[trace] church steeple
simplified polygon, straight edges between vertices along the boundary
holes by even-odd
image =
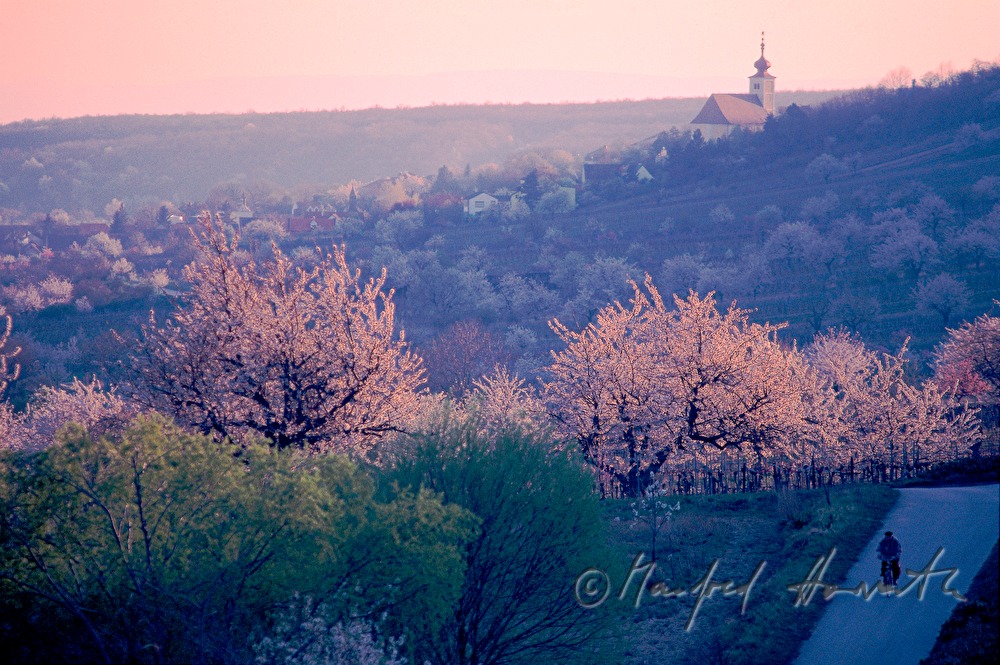
[[[764,35],[764,31],[761,34],[761,42],[760,46],[761,52],[761,56],[754,64],[757,71],[756,76],[763,76],[767,74],[767,70],[770,66],[771,62],[767,61],[764,55],[765,46]]]
[[[763,107],[768,114],[774,115],[774,91],[775,77],[768,72],[771,63],[764,56],[765,45],[764,38],[764,32],[761,33],[761,57],[753,64],[757,71],[755,74],[749,77],[750,85],[750,93],[756,95],[760,100]]]

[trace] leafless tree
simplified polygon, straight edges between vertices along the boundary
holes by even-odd
[[[939,261],[939,244],[922,232],[919,224],[912,218],[899,211],[890,211],[882,216],[875,216],[882,221],[873,230],[873,237],[881,238],[881,242],[872,247],[870,257],[871,265],[875,267],[903,273],[912,280],[925,279],[928,269]]]
[[[935,314],[941,317],[942,326],[947,326],[956,312],[960,312],[968,306],[970,291],[964,283],[947,273],[942,273],[919,285],[913,292],[913,296],[916,301],[918,313],[927,314]]]
[[[913,74],[911,70],[903,65],[889,71],[879,82],[879,87],[890,89],[897,89],[909,86],[913,80]]]
[[[474,383],[498,365],[505,366],[510,362],[510,354],[502,339],[490,333],[482,323],[476,320],[463,320],[452,325],[433,340],[423,354],[430,378],[431,389],[446,391],[456,397],[461,398],[474,387]]]
[[[544,406],[533,387],[503,366],[497,365],[490,373],[473,382],[475,389],[468,394],[463,407],[468,411],[475,410],[488,434],[508,432],[513,429],[524,431],[545,431],[548,425]]]

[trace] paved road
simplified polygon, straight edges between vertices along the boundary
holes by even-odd
[[[920,570],[926,568],[940,547],[944,549],[932,570],[959,569],[947,586],[964,594],[997,540],[1000,529],[1000,485],[973,487],[903,489],[899,500],[876,537],[867,546],[841,586],[853,587],[863,580],[873,586],[878,577],[877,544],[885,530],[892,530],[903,546],[901,562],[904,574],[898,581],[901,593],[910,579],[906,574],[907,569]],[[899,596],[876,595],[868,600],[846,594],[839,594],[826,601],[818,592],[811,602],[828,604],[813,634],[804,644],[796,663],[803,665],[838,664],[915,665],[930,653],[941,626],[958,602],[941,588],[947,573],[928,577],[923,600],[919,600],[918,587],[914,584],[907,593]]]

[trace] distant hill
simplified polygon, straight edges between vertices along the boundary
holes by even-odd
[[[406,172],[429,176],[444,164],[456,171],[489,163],[501,163],[519,151],[546,148],[582,155],[605,144],[633,143],[675,126],[684,129],[704,102],[704,97],[586,104],[448,106],[402,109],[226,115],[116,116],[21,122],[0,126],[0,205],[27,213],[60,208],[70,211],[90,210],[98,214],[113,197],[122,200],[130,209],[167,200],[177,203],[203,200],[214,186],[229,183],[244,185],[263,182],[281,189],[307,185],[322,188],[358,180],[365,181]],[[834,92],[790,92],[779,94],[779,104],[817,104],[838,94]]]
[[[638,154],[655,178],[646,184],[625,179],[585,188],[574,213],[534,215],[523,222],[503,224],[476,222],[445,227],[429,226],[391,249],[372,234],[358,234],[347,241],[354,254],[376,268],[385,264],[399,295],[399,312],[414,340],[421,343],[458,318],[482,318],[494,332],[531,349],[542,362],[557,342],[545,323],[555,317],[573,327],[583,327],[606,303],[632,295],[624,279],[650,273],[664,294],[715,291],[722,307],[732,302],[755,310],[754,320],[790,323],[783,337],[806,345],[815,332],[841,326],[863,335],[868,343],[896,353],[908,338],[915,372],[926,372],[930,353],[949,327],[991,310],[1000,294],[1000,68],[961,75],[937,87],[858,91],[810,108],[795,107],[769,122],[764,131],[703,145],[680,136],[663,164]],[[441,297],[448,284],[477,284],[467,299]],[[478,282],[475,271],[482,269],[500,304],[493,304],[486,280]],[[429,243],[442,270],[425,255]]]
[[[203,197],[216,183],[230,181],[229,204],[262,178],[287,188],[286,198],[269,196],[270,210],[279,220],[288,200],[306,201],[339,183],[406,171],[422,176],[381,183],[394,192],[412,180],[430,187],[421,196],[399,196],[400,207],[350,209],[342,190],[318,202],[340,206],[344,217],[329,230],[272,235],[268,221],[244,235],[248,250],[266,255],[273,236],[295,260],[307,261],[316,247],[345,242],[351,263],[371,275],[386,267],[400,325],[419,352],[425,353],[457,323],[474,320],[491,336],[497,356],[480,362],[508,362],[520,375],[534,380],[559,342],[548,324],[553,318],[579,330],[609,303],[632,296],[628,280],[651,275],[662,294],[715,291],[719,304],[752,308],[754,321],[789,322],[781,338],[807,345],[815,332],[842,325],[875,347],[895,352],[908,340],[913,372],[928,373],[932,350],[949,328],[991,310],[1000,294],[1000,68],[962,73],[934,87],[858,90],[820,104],[805,98],[755,132],[708,144],[685,132],[657,133],[694,116],[702,100],[673,100],[585,105],[460,107],[271,115],[90,118],[0,127],[0,214],[89,207],[100,215],[106,202],[116,196],[133,212],[147,199],[215,205]],[[13,314],[23,372],[14,397],[21,405],[35,388],[95,374],[110,381],[122,353],[106,331],[135,329],[151,308],[170,310],[162,299],[184,289],[180,268],[191,259],[188,229],[141,213],[112,225],[110,238],[60,237],[81,229],[58,214],[0,235],[0,304]],[[575,211],[543,204],[560,198],[569,168],[530,170],[561,149],[578,166],[581,155],[605,144],[630,144],[656,135],[656,139],[621,152],[628,176],[578,187]],[[495,214],[466,219],[460,201],[474,186],[507,198]],[[427,357],[433,387],[447,387],[446,359]],[[500,178],[475,177],[475,168],[487,161],[512,164]],[[533,213],[517,212],[509,201],[515,188],[535,207]],[[629,175],[640,162],[654,178],[644,183]],[[70,299],[59,296],[62,280],[73,284]]]

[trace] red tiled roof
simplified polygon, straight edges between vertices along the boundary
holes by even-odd
[[[697,116],[692,120],[690,124],[758,125],[763,125],[767,118],[767,113],[764,109],[760,100],[755,94],[712,94]]]
[[[335,216],[328,217],[314,216],[306,217],[288,217],[286,223],[287,231],[291,233],[302,233],[315,230],[322,231],[332,231],[336,229],[337,222],[339,218]]]
[[[312,218],[298,217],[289,217],[287,220],[287,232],[294,233],[306,232],[311,230],[311,224]]]
[[[77,232],[82,235],[90,235],[102,232],[110,232],[111,225],[105,222],[87,222],[83,223],[80,223],[77,228]]]

